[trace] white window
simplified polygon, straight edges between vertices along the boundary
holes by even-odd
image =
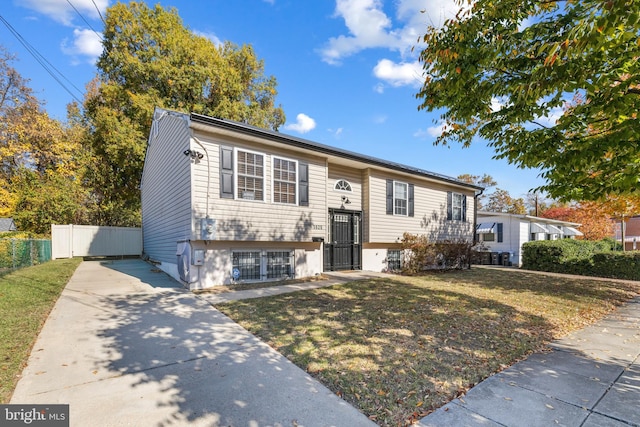
[[[265,158],[264,154],[240,150],[236,150],[236,169],[237,189],[236,198],[240,199],[264,201],[265,168],[264,163]]]
[[[290,160],[274,157],[273,160],[273,203],[293,204],[297,204],[297,162]]]
[[[340,179],[335,183],[334,190],[339,191],[352,192],[352,188],[350,183],[344,179]]]
[[[393,196],[394,208],[394,215],[400,215],[407,216],[408,198],[408,186],[406,183],[398,182],[394,182],[394,192]]]
[[[463,195],[458,193],[452,193],[452,220],[463,220]]]

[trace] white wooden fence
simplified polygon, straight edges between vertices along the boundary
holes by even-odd
[[[76,256],[129,256],[142,254],[142,228],[75,225],[51,225],[52,246],[52,259],[63,258],[70,258]]]

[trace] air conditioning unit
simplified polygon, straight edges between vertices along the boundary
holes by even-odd
[[[197,267],[192,266],[192,250],[190,242],[186,241],[182,241],[177,243],[177,263],[179,276],[181,280],[187,283],[192,283],[198,281],[199,271]]]

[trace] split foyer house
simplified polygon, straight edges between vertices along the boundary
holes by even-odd
[[[475,220],[475,196],[481,188],[449,177],[236,122],[195,114],[188,114],[156,109],[149,137],[141,185],[143,242],[145,255],[157,262],[160,268],[195,289],[232,283],[315,276],[325,271],[350,270],[385,271],[399,268],[402,257],[400,243],[404,232],[427,235],[430,240],[473,240]]]
[[[577,229],[581,224],[527,215],[477,211],[476,240],[483,249],[488,252],[508,254],[508,262],[513,265],[522,266],[522,245],[526,242],[540,240],[554,240],[566,238],[574,238],[583,234]]]

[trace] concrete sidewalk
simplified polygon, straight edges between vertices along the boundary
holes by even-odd
[[[463,397],[453,401],[421,420],[418,425],[423,427],[432,426],[534,426],[619,427],[640,426],[640,297],[637,297],[601,321],[553,343],[551,352],[535,354],[500,373],[489,378],[473,388]]]
[[[40,404],[70,404],[70,426],[278,426],[368,426],[375,425],[366,417],[275,351],[166,275],[140,260],[82,262],[54,307],[37,340],[28,363],[13,395],[11,403]]]

